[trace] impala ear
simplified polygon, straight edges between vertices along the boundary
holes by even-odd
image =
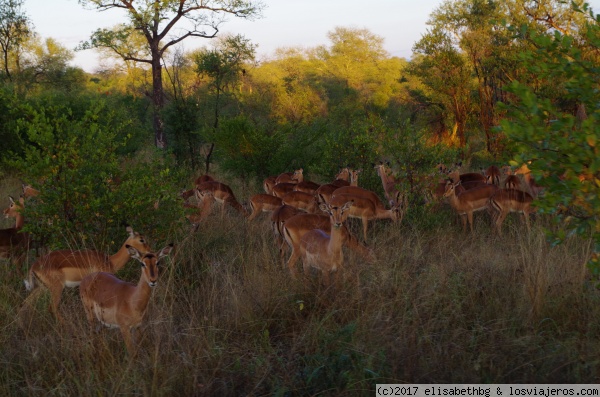
[[[165,256],[169,255],[169,254],[173,249],[174,246],[173,243],[171,243],[169,244],[163,248],[161,250],[158,254],[158,257],[159,259]]]
[[[8,195],[10,196],[8,196],[11,204],[15,204],[15,202],[12,196]]]
[[[346,211],[353,205],[354,201],[355,200],[351,200],[347,202],[342,206],[341,210],[344,211],[342,212]]]
[[[132,227],[128,225],[126,228],[126,232],[129,233],[130,237],[134,237],[134,231]]]
[[[136,248],[131,246],[128,244],[125,245],[125,246],[129,253],[131,257],[141,262],[142,262],[142,258],[140,253]]]

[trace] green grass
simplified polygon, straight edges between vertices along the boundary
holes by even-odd
[[[57,324],[47,310],[48,295],[45,291],[28,296],[19,277],[8,270],[0,285],[0,395],[65,395],[92,396],[102,395],[183,396],[206,395],[279,395],[283,396],[326,395],[373,395],[375,383],[595,383],[600,369],[600,295],[584,266],[589,248],[586,242],[574,238],[562,246],[549,247],[542,231],[543,219],[536,219],[530,236],[516,217],[508,216],[503,238],[491,235],[485,214],[476,213],[475,234],[464,234],[450,209],[442,207],[429,220],[419,216],[407,217],[401,226],[384,221],[369,224],[370,246],[376,251],[377,261],[370,266],[347,250],[345,271],[334,291],[324,289],[316,282],[293,281],[280,263],[266,214],[249,224],[231,210],[222,219],[216,210],[194,235],[176,241],[176,253],[166,261],[143,324],[136,334],[139,349],[136,357],[129,357],[119,331],[114,329],[89,330],[76,289],[65,290],[60,309],[66,323]],[[126,280],[137,281],[140,268],[132,260],[118,275]],[[17,189],[16,184],[3,184],[4,190]],[[359,237],[360,225],[351,225]],[[141,231],[152,241],[151,231]]]

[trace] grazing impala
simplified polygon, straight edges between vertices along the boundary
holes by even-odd
[[[281,198],[286,194],[295,190],[296,183],[285,182],[283,183],[279,183],[274,186],[273,185],[272,194],[275,196]]]
[[[447,181],[446,190],[443,196],[448,198],[451,206],[461,216],[463,227],[463,231],[466,231],[466,221],[468,220],[471,232],[473,232],[473,212],[483,210],[487,208],[487,204],[490,198],[498,189],[495,185],[488,185],[465,191],[459,194],[456,190],[461,183],[457,182]]]
[[[186,217],[193,225],[197,226],[209,216],[212,211],[212,206],[215,200],[211,191],[202,191],[194,190],[199,203],[198,205],[188,204],[183,204],[188,208],[198,208],[198,212],[186,215]]]
[[[498,186],[500,185],[500,179],[501,173],[500,169],[496,166],[495,165],[491,165],[485,170],[484,170],[483,174],[486,178],[486,183],[488,184],[492,184]]]
[[[296,182],[293,191],[300,191],[312,194],[316,194],[316,190],[321,186],[315,182],[304,180],[303,169],[300,169],[295,171],[292,177]]]
[[[283,173],[278,176],[275,181],[276,184],[281,183],[296,183],[295,175],[296,176],[298,175],[302,175],[302,169],[298,169],[300,170],[295,170],[294,172],[288,173]]]
[[[126,245],[134,247],[143,253],[151,251],[144,237],[128,226],[126,230],[130,235],[118,251],[111,256],[94,250],[61,250],[53,251],[41,257],[31,266],[28,279],[25,283],[26,289],[31,291],[40,283],[46,287],[51,293],[50,310],[58,320],[62,319],[58,311],[59,304],[61,299],[62,292],[65,287],[76,287],[86,275],[100,271],[113,273],[121,269],[130,260],[130,255]]]
[[[142,267],[140,279],[137,284],[122,281],[112,274],[105,272],[98,272],[87,275],[81,282],[79,292],[90,327],[94,324],[94,319],[106,326],[119,328],[123,336],[129,354],[134,354],[134,348],[132,338],[132,331],[141,324],[151,295],[152,289],[156,284],[159,272],[158,267],[160,260],[171,252],[174,244],[170,244],[162,249],[158,254],[150,252],[141,253],[136,248],[129,245],[125,246],[130,256],[140,262]]]
[[[207,181],[196,186],[196,198],[201,199],[198,193],[206,191],[212,193],[211,200],[215,201],[221,204],[221,216],[223,216],[225,211],[225,205],[229,205],[245,217],[247,216],[247,212],[237,200],[231,188],[226,184],[215,181]]]
[[[509,212],[514,212],[521,213],[524,221],[529,232],[530,229],[529,214],[536,210],[531,206],[534,198],[529,194],[520,190],[514,189],[499,189],[490,199],[489,204],[494,210],[498,212],[496,216],[495,224],[498,234],[501,234],[501,230],[502,224]]]
[[[253,212],[249,215],[248,222],[252,220],[262,212],[271,212],[279,208],[282,204],[282,199],[278,197],[272,195],[266,194],[256,194],[250,198],[250,206]]]
[[[519,177],[513,173],[512,168],[508,165],[506,165],[502,167],[502,172],[506,177],[503,184],[503,187],[509,189],[520,189],[521,185],[521,182]]]
[[[322,185],[316,190],[315,194],[319,197],[323,197],[327,203],[335,190],[341,187],[348,186],[350,185],[349,181],[351,170],[347,167],[341,169],[339,173],[336,175],[336,179],[331,183]]]
[[[291,249],[291,254],[288,260],[288,267],[293,277],[296,275],[296,263],[300,256],[300,243],[302,236],[311,230],[316,229],[320,229],[329,234],[331,233],[331,225],[329,215],[317,214],[300,213],[289,218],[283,225],[283,235],[287,244]],[[357,240],[350,232],[344,223],[342,230],[344,237],[343,243],[358,254],[364,258],[367,262],[371,263],[375,261],[375,256],[372,250],[367,247]]]
[[[24,208],[24,198],[21,196],[18,203],[9,195],[10,205],[3,212],[5,218],[15,218],[15,227],[4,229],[0,229],[0,258],[15,258],[15,267],[21,277],[22,275],[22,266],[28,252],[30,244],[30,238],[29,233],[23,232],[24,220],[23,212]]]
[[[334,192],[329,203],[335,206],[339,206],[349,201],[353,202],[348,215],[353,218],[358,218],[362,220],[364,241],[367,241],[368,220],[385,219],[390,219],[394,222],[402,221],[404,214],[404,208],[405,204],[401,194],[399,193],[392,200],[393,204],[390,209],[386,209],[379,199],[379,205],[366,195],[361,195],[348,192],[342,192],[338,190]]]
[[[342,269],[344,260],[342,247],[344,240],[343,226],[353,202],[347,202],[341,206],[327,204],[322,204],[320,209],[329,215],[331,233],[329,234],[320,229],[314,229],[309,231],[302,236],[300,240],[300,257],[302,258],[304,273],[308,278],[311,267],[317,269],[322,273],[324,286],[329,286],[331,282],[331,273],[336,278]]]

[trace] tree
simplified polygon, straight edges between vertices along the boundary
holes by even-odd
[[[166,50],[189,37],[213,38],[217,36],[220,26],[225,20],[226,14],[249,19],[259,16],[263,6],[258,0],[158,0],[145,1],[140,4],[125,0],[80,0],[81,4],[94,6],[97,10],[122,9],[128,13],[130,22],[118,30],[99,29],[94,32],[89,42],[82,43],[81,48],[108,48],[114,51],[124,59],[145,63],[151,66],[152,78],[153,123],[156,147],[163,148],[167,145],[161,113],[164,106],[164,97],[161,60]],[[120,45],[136,31],[141,32],[147,43],[147,54],[142,54],[137,51],[129,52],[126,46]],[[180,29],[175,32],[175,27]]]
[[[16,63],[18,67],[19,64],[18,59],[18,55],[21,44],[29,38],[33,34],[28,17],[21,10],[24,0],[0,0],[0,47],[2,51],[4,71],[8,79],[11,80],[11,74],[9,65],[11,54],[17,56]]]
[[[592,237],[595,243],[592,264],[596,273],[600,272],[600,116],[598,88],[600,81],[599,61],[591,55],[600,51],[600,15],[595,15],[584,5],[580,12],[585,14],[589,11],[588,24],[581,31],[578,39],[555,30],[549,33],[523,29],[524,38],[535,44],[535,48],[523,54],[522,59],[525,68],[545,81],[553,82],[552,90],[541,90],[535,85],[520,81],[513,81],[506,89],[517,97],[518,101],[504,106],[509,117],[501,122],[502,130],[517,143],[518,154],[515,160],[516,164],[528,163],[533,175],[544,188],[543,200],[539,200],[536,205],[541,213],[549,214],[559,226],[554,232],[555,242],[559,242],[574,234]],[[582,106],[564,106],[570,104],[583,104],[587,112],[582,112]]]

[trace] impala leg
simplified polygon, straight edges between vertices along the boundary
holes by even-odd
[[[292,278],[296,279],[296,263],[299,257],[298,249],[292,247],[292,251],[289,259],[287,265],[291,275],[292,275]],[[304,274],[305,273],[306,275],[308,270],[309,272],[309,266],[306,265],[308,264],[303,263]]]
[[[473,212],[471,211],[467,213],[468,220],[470,228],[471,233],[473,233]]]
[[[367,217],[363,217],[362,220],[363,225],[363,229],[364,241],[367,241],[367,235],[368,223],[368,219]]]
[[[121,326],[120,329],[126,345],[128,352],[130,355],[134,355],[135,353],[134,345],[132,339],[131,329],[130,328],[126,326]]]
[[[51,300],[49,308],[49,311],[53,313],[57,320],[60,322],[63,320],[59,312],[59,306],[62,294],[64,288],[62,283],[60,280],[54,279],[49,283],[48,288],[50,292],[51,296]]]
[[[461,214],[460,216],[462,224],[463,232],[466,232],[467,220],[467,215],[465,214]]]
[[[496,226],[497,232],[500,236],[502,233],[502,224],[507,215],[507,212],[503,211],[498,215],[498,216],[496,220]]]
[[[530,232],[531,228],[530,229],[530,224],[529,213],[525,211],[523,213],[523,218],[525,222],[528,232]]]

